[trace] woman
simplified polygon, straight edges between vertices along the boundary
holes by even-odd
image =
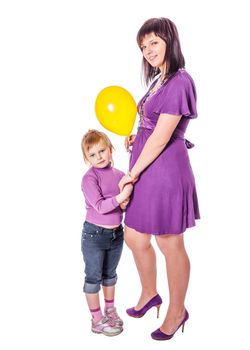
[[[190,119],[197,117],[196,106],[196,95],[194,83],[189,74],[184,70],[185,62],[181,50],[177,29],[173,22],[166,18],[153,18],[145,22],[137,34],[137,41],[143,55],[143,71],[146,85],[154,80],[148,91],[138,104],[138,111],[140,115],[140,124],[137,136],[133,135],[125,140],[125,145],[128,151],[129,146],[133,146],[131,156],[129,173],[123,177],[120,183],[121,190],[128,183],[134,183],[134,190],[126,212],[125,223],[125,240],[128,246],[132,251],[141,281],[142,291],[140,298],[136,306],[127,310],[128,314],[133,317],[142,317],[151,307],[156,306],[158,310],[162,302],[161,298],[157,292],[156,281],[156,256],[150,241],[153,234],[157,243],[166,260],[169,291],[169,305],[166,316],[161,327],[151,334],[152,338],[158,340],[166,340],[172,338],[176,331],[185,324],[189,316],[184,303],[189,280],[190,266],[189,259],[185,250],[183,234],[186,229],[195,225],[195,219],[199,219],[199,211],[194,178],[187,151],[193,145],[183,138]]]

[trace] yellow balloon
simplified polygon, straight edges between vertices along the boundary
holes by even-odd
[[[95,103],[95,110],[97,118],[104,128],[119,135],[126,136],[130,135],[132,131],[134,124],[136,116],[137,111],[137,107],[135,102],[131,94],[125,89],[121,87],[117,86],[109,86],[100,91],[100,92],[97,96]]]

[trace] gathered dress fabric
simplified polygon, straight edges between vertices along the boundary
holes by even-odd
[[[195,220],[200,218],[198,201],[194,175],[191,166],[188,154],[188,149],[193,147],[192,143],[186,140],[184,135],[190,120],[197,117],[196,104],[196,92],[194,83],[192,78],[184,69],[180,69],[170,77],[165,82],[153,95],[148,94],[156,82],[156,79],[150,87],[148,92],[140,101],[138,105],[138,110],[141,120],[139,129],[132,149],[129,168],[131,169],[136,162],[146,142],[152,133],[161,114],[168,114],[182,116],[167,145],[157,158],[141,173],[139,179],[134,186],[134,190],[125,214],[125,223],[128,227],[132,228],[141,233],[157,235],[166,234],[182,234],[187,228],[195,226]]]

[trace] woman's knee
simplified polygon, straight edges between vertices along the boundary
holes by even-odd
[[[183,238],[183,234],[178,234],[180,235],[168,235],[156,236],[157,245],[163,254],[168,254],[180,252],[184,250],[185,250],[184,242]]]
[[[139,250],[143,250],[148,249],[151,245],[150,241],[151,239],[151,235],[141,233],[127,226],[125,226],[125,233],[124,238],[127,245],[132,251]]]

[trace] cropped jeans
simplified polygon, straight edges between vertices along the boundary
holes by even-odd
[[[83,290],[86,293],[98,293],[100,289],[100,285],[105,286],[112,286],[116,284],[117,278],[116,269],[120,259],[123,247],[124,234],[122,225],[114,229],[109,229],[98,226],[85,221],[83,227],[81,241],[81,248],[85,265],[85,280]]]

